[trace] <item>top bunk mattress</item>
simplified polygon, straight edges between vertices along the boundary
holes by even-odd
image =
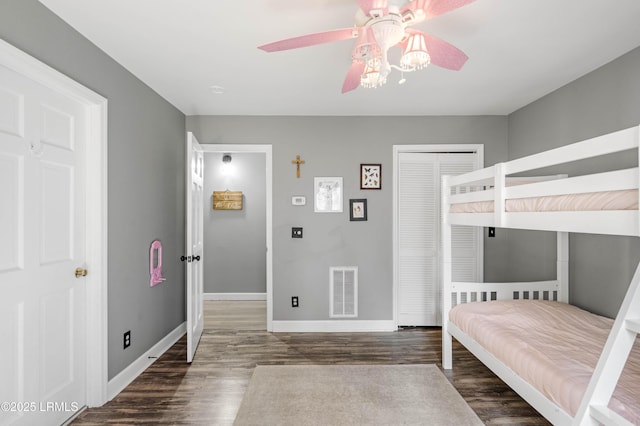
[[[565,303],[533,300],[505,300],[501,301],[477,302],[458,305],[451,310],[449,317],[453,323],[529,383],[572,416],[576,413],[612,326],[613,320],[590,313]],[[637,339],[608,407],[633,423],[640,425],[640,340]]]
[[[610,210],[638,210],[638,190],[624,190],[563,195],[513,199],[506,199],[505,204],[505,212],[539,212],[562,211],[587,211]],[[451,204],[449,213],[489,213],[494,212],[494,201],[482,201],[476,202]]]

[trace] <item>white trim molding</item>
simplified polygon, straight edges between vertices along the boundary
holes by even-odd
[[[108,400],[110,401],[115,397],[152,364],[181,338],[186,334],[186,322],[184,322],[176,328],[133,362],[112,379],[108,383]]]
[[[326,320],[290,321],[277,321],[273,320],[273,332],[288,332],[292,333],[299,332],[393,332],[398,330],[394,320]]]
[[[214,301],[267,301],[267,293],[203,293],[203,300]]]

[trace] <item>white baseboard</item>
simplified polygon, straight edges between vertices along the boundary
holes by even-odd
[[[393,320],[329,320],[325,321],[272,321],[273,332],[390,332],[397,331],[397,327]]]
[[[108,400],[110,401],[129,385],[137,377],[168,349],[176,343],[186,332],[186,322],[184,322],[166,336],[136,360],[108,382],[107,390],[108,394]]]
[[[218,300],[216,301],[225,300],[236,300],[240,301],[249,300],[266,300],[266,293],[203,293],[203,300]]]

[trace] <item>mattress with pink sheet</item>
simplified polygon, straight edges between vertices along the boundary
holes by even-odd
[[[451,310],[449,317],[453,323],[521,377],[572,416],[576,413],[612,326],[613,320],[590,313],[568,304],[559,302],[531,300],[505,300],[503,301],[477,302],[458,305]],[[608,407],[633,423],[640,424],[640,339],[637,339]]]
[[[609,210],[638,210],[638,190],[624,190],[560,195],[513,199],[506,199],[505,204],[505,212],[532,212],[555,211],[586,211]],[[450,213],[489,213],[494,211],[494,201],[488,201],[451,204]]]

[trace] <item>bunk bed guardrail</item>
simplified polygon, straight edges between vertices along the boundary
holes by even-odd
[[[556,231],[579,232],[615,235],[640,235],[640,219],[637,210],[623,210],[607,211],[597,210],[579,211],[575,210],[569,211],[525,212],[509,213],[506,209],[507,200],[517,200],[554,196],[601,193],[608,191],[630,191],[638,189],[639,171],[638,167],[571,177],[560,175],[541,178],[511,178],[519,182],[512,186],[508,185],[509,175],[524,173],[571,162],[634,149],[638,158],[639,126],[631,128],[572,144],[461,175],[446,177],[443,181],[443,222],[453,224]],[[492,211],[481,213],[449,213],[450,206],[481,202],[491,203]]]

